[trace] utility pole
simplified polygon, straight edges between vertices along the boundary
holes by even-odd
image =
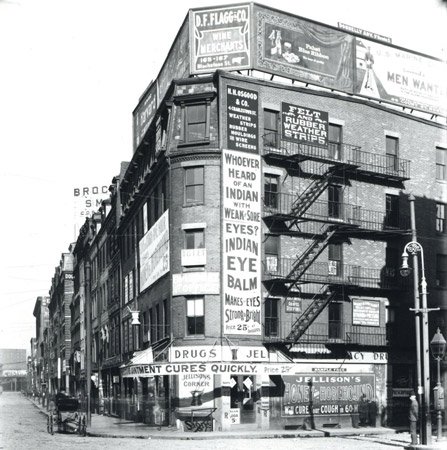
[[[86,334],[85,353],[86,362],[85,363],[86,373],[86,384],[87,406],[87,427],[91,427],[91,360],[92,362],[91,353],[91,343],[92,345],[91,336],[91,300],[90,296],[91,278],[91,268],[90,261],[87,259],[85,262],[85,312]]]

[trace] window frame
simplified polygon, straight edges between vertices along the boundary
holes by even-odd
[[[435,163],[436,165],[436,172],[435,177],[437,181],[447,181],[447,149],[437,146],[436,149]]]
[[[181,101],[180,104],[182,120],[181,121],[181,127],[180,138],[178,146],[184,146],[206,144],[210,143],[210,108],[212,97],[204,97],[202,98],[190,99]],[[193,107],[202,106],[206,107],[204,113],[205,117],[204,121],[198,122],[189,122],[188,117],[188,108]],[[204,123],[204,135],[202,139],[189,139],[188,125],[196,125],[200,123]]]
[[[400,204],[398,195],[390,194],[386,193],[385,196],[385,211],[384,226],[392,228],[396,228],[399,226],[400,210]],[[394,205],[397,206],[395,210],[391,207]]]
[[[439,288],[447,288],[447,254],[438,254],[440,253],[436,254],[436,286]]]
[[[343,277],[343,243],[329,243],[328,246],[328,276]],[[331,266],[331,262],[335,262],[335,273],[331,273],[332,269]],[[340,255],[334,255],[335,249],[340,249],[336,252]],[[336,256],[340,256],[337,259]]]
[[[205,202],[205,166],[201,165],[193,166],[184,167],[184,206],[188,206],[203,205]],[[187,174],[188,170],[194,170],[197,169],[202,169],[202,179],[201,183],[191,184],[187,184],[187,180],[188,178]],[[187,193],[188,187],[195,187],[198,186],[202,186],[202,192],[201,199],[197,200],[195,197],[193,201],[189,201]]]
[[[343,126],[339,124],[329,123],[328,126],[328,144],[329,156],[334,159],[338,160],[342,159],[342,154],[343,132]],[[335,131],[333,130],[337,130],[336,140],[331,139],[331,131]]]
[[[206,248],[205,239],[205,229],[203,228],[193,228],[189,229],[190,228],[182,230],[184,231],[184,249],[188,250]],[[201,233],[202,237],[202,245],[197,246],[195,236],[200,233]],[[188,247],[188,237],[191,236],[194,238],[194,246],[192,247]]]
[[[395,136],[387,135],[386,134],[385,139],[386,140],[385,144],[386,166],[387,170],[395,171],[399,170],[398,164],[399,154],[399,138]],[[393,149],[393,153],[390,153],[388,143],[391,142],[395,143]]]
[[[280,129],[279,125],[280,119],[280,112],[269,108],[263,108],[263,141],[264,145],[275,148],[279,148],[280,136]],[[275,128],[271,128],[266,126],[266,119],[268,114],[272,114],[274,120]],[[271,138],[266,137],[271,134],[272,134]]]
[[[443,234],[447,232],[447,224],[446,219],[447,205],[444,203],[440,202],[436,202],[436,216],[435,229],[437,233],[441,233]]]
[[[280,313],[280,300],[277,298],[267,297],[264,304],[264,335],[267,337],[274,337],[279,335]],[[276,315],[272,314],[276,312]],[[273,304],[275,307],[273,308]]]
[[[264,173],[264,206],[269,208],[278,209],[280,202],[280,176],[278,175],[268,173]],[[270,181],[275,180],[276,182],[276,191],[271,190],[272,185],[273,187],[275,184]],[[270,188],[268,191],[267,188],[267,181],[270,180],[268,184]]]
[[[204,336],[205,334],[205,299],[202,295],[197,297],[189,297],[185,299],[185,326],[186,336],[193,336],[191,337]],[[201,302],[202,315],[196,314],[196,302]],[[194,315],[189,315],[189,305],[193,301]],[[196,322],[201,318],[202,323],[197,324]],[[190,332],[193,327],[195,332]],[[191,324],[190,320],[195,321]],[[199,330],[196,329],[199,328]]]

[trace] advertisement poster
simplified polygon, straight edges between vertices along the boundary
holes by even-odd
[[[193,373],[189,374],[179,374],[179,392],[178,392],[180,403],[179,407],[188,407],[193,406],[197,408],[208,408],[214,406],[214,376],[209,374],[196,374]]]
[[[170,270],[169,255],[170,248],[169,241],[169,211],[167,210],[149,230],[142,238],[139,243],[140,265],[140,291],[142,291],[151,285]]]
[[[263,9],[257,9],[257,42],[255,67],[274,74],[348,92],[352,92],[354,76],[353,71],[353,37],[343,32],[297,18],[277,13],[275,14]]]
[[[367,400],[374,400],[375,396],[375,374],[314,375],[304,375],[283,376],[284,388],[284,393],[282,401],[282,416],[307,416],[311,414],[317,416],[321,416],[333,414],[348,415],[353,414],[358,412],[358,405],[361,395],[365,393]]]
[[[355,325],[372,326],[380,327],[380,301],[375,300],[352,299],[353,322],[351,322]]]
[[[133,113],[134,148],[134,152],[141,142],[157,110],[157,83],[152,83],[152,84],[139,103]]]
[[[237,87],[227,86],[227,130],[228,148],[232,150],[241,150],[256,153],[258,153],[258,131],[259,127],[258,120],[258,92]]]
[[[191,74],[212,72],[217,69],[234,69],[238,70],[250,68],[250,5],[245,5],[202,10],[191,11],[190,16],[191,65]]]
[[[224,334],[261,335],[261,182],[261,164],[259,156],[243,152],[224,150],[223,155],[223,263],[223,310]]]
[[[404,107],[416,109],[426,112],[445,116],[447,111],[447,64],[439,61],[360,38],[356,38],[356,79],[355,94],[361,95],[396,104]]]
[[[327,147],[328,143],[328,113],[323,111],[316,110],[282,102],[281,117],[282,139],[292,142],[316,145]]]

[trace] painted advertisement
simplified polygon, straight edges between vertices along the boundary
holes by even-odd
[[[169,253],[170,249],[169,232],[169,210],[167,210],[149,230],[142,238],[139,243],[140,267],[140,291],[142,291],[150,286],[156,281],[170,270]]]
[[[260,157],[249,153],[226,150],[223,153],[223,241],[223,306],[224,334],[261,335],[261,178]]]
[[[259,148],[258,133],[259,128],[258,119],[258,92],[233,86],[227,86],[227,142],[229,150],[240,150],[257,153]]]
[[[361,95],[406,107],[445,116],[447,111],[447,64],[433,59],[360,38],[356,38],[356,79],[355,94]]]
[[[380,327],[380,301],[375,300],[352,299],[352,310],[353,318],[352,323],[355,325],[371,326]]]
[[[293,376],[288,375],[283,377],[284,387],[284,394],[282,400],[282,416],[310,416],[308,415],[321,416],[334,414],[345,415],[357,414],[360,397],[365,394],[367,400],[375,400],[375,374],[314,375],[316,374],[302,374]]]
[[[282,139],[292,142],[316,145],[327,147],[328,143],[328,113],[326,112],[282,102],[281,117]]]
[[[194,10],[190,12],[191,67],[191,74],[211,72],[218,69],[238,70],[250,68],[250,5],[234,5],[234,6],[202,10]]]
[[[152,83],[135,109],[133,113],[133,122],[134,144],[134,152],[143,139],[151,122],[155,115],[157,108],[157,83]]]
[[[255,68],[282,76],[352,93],[354,76],[353,58],[354,38],[343,32],[295,17],[269,11],[263,8],[257,8],[256,20],[257,32],[257,39]]]
[[[188,407],[193,406],[197,408],[208,408],[214,406],[214,377],[210,374],[196,374],[193,373],[189,374],[183,374],[179,375],[179,388],[178,392],[180,407]]]

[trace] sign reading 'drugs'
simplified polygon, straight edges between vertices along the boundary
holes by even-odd
[[[248,4],[235,6],[203,10],[190,11],[190,41],[192,45],[191,58],[191,73],[204,73],[220,69],[244,69],[250,67],[250,7]]]
[[[254,91],[231,86],[227,86],[227,126],[228,148],[232,150],[242,150],[250,152],[258,153],[258,93]]]
[[[247,153],[223,150],[223,218],[223,300],[224,334],[261,335],[261,273],[260,269],[261,259],[260,249],[261,245],[261,181],[260,156]]]
[[[311,144],[321,146],[328,146],[328,113],[326,112],[289,104],[283,102],[281,114],[282,138],[287,141],[300,143]]]

